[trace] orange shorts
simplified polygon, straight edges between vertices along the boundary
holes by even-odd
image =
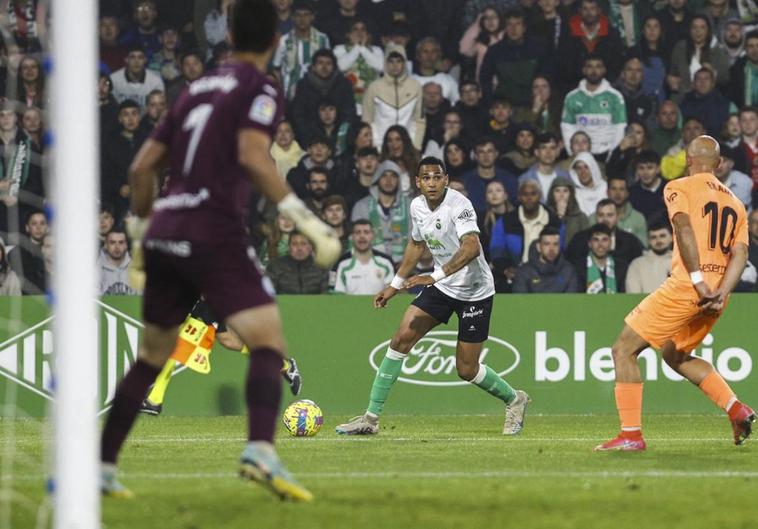
[[[718,320],[719,315],[704,315],[698,304],[698,297],[692,285],[675,283],[669,278],[661,287],[647,297],[625,317],[625,321],[631,328],[651,345],[659,349],[668,341],[672,341],[680,352],[690,353],[699,345]]]

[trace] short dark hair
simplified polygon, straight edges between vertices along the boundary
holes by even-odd
[[[118,106],[118,112],[120,113],[122,110],[132,108],[136,108],[140,111],[140,107],[139,105],[135,100],[131,99],[125,99],[125,100],[121,102]]]
[[[318,144],[322,144],[331,147],[328,138],[323,134],[318,133],[311,136],[308,140],[306,148],[309,148],[314,145]]]
[[[745,42],[750,39],[758,39],[758,30],[752,30],[746,34],[745,37]]]
[[[634,158],[633,165],[634,168],[641,164],[653,163],[659,165],[661,161],[661,157],[656,151],[650,150],[643,150]]]
[[[608,184],[610,185],[611,180],[612,181],[623,181],[627,188],[629,187],[626,178],[622,175],[617,174],[615,175],[608,175]]]
[[[347,204],[345,198],[339,195],[330,195],[323,199],[322,206],[322,212],[326,210],[326,208],[335,205],[340,205],[347,216],[348,211]]]
[[[107,239],[109,235],[114,234],[123,234],[128,241],[128,238],[126,230],[121,224],[114,224],[114,225],[105,235],[105,239]]]
[[[551,132],[544,132],[537,135],[535,139],[535,148],[538,148],[542,145],[552,142],[559,143],[559,140],[557,135]]]
[[[278,29],[279,21],[273,2],[269,0],[236,0],[232,6],[229,26],[234,49],[238,51],[247,51],[257,53],[264,52],[273,46]]]
[[[512,107],[512,103],[510,99],[506,97],[502,96],[496,96],[498,97],[494,97],[490,105],[490,109],[491,108],[499,104],[510,108]]]
[[[540,241],[542,237],[549,236],[560,236],[560,230],[553,226],[548,226],[550,225],[546,226],[540,231],[539,236]]]
[[[327,107],[332,107],[337,108],[337,105],[332,98],[328,97],[324,97],[319,100],[318,106],[318,110],[319,109]]]
[[[315,6],[313,4],[310,0],[294,0],[292,7],[292,12],[304,10],[311,12],[312,14],[316,12]]]
[[[288,246],[291,245],[292,241],[293,240],[295,236],[300,236],[306,238],[310,243],[310,239],[302,232],[296,229],[294,229],[290,232],[288,240]]]
[[[372,223],[369,219],[365,218],[361,218],[356,220],[352,222],[352,228],[359,225],[367,225],[372,228],[373,228],[373,224]]]
[[[601,207],[612,206],[617,210],[617,206],[615,202],[608,198],[604,198],[606,199],[601,199],[596,205],[596,211],[600,209]]]
[[[694,121],[701,125],[701,127],[704,127],[704,121],[700,118],[694,115],[691,115],[684,118],[683,125],[686,125],[689,121]]]
[[[648,232],[654,231],[658,231],[664,229],[671,233],[673,232],[671,225],[668,221],[660,219],[654,219],[647,227]]]
[[[128,56],[130,53],[135,52],[139,52],[143,54],[143,55],[147,55],[144,49],[138,44],[133,44],[128,46],[126,51],[127,51],[126,55]]]
[[[30,211],[27,215],[25,219],[25,225],[28,225],[34,215],[40,214],[44,216],[46,221],[48,220],[48,216],[47,215],[44,211],[37,209]]]
[[[308,172],[308,180],[309,182],[313,174],[323,174],[326,178],[328,183],[329,177],[329,172],[326,168],[322,167],[312,167]]]
[[[477,80],[470,78],[468,79],[464,79],[460,84],[460,89],[462,90],[464,86],[472,86],[476,87],[477,91],[481,89],[479,84]]]
[[[421,167],[425,165],[437,165],[441,167],[443,171],[443,173],[447,175],[447,170],[444,161],[436,157],[432,156],[424,156],[419,162],[417,168],[416,175],[420,172]]]
[[[181,53],[179,61],[180,65],[183,65],[185,60],[189,57],[193,57],[197,58],[199,62],[204,64],[204,58],[202,54],[199,50],[195,49],[190,49]]]
[[[590,228],[590,237],[598,233],[601,233],[610,236],[612,235],[611,229],[605,224],[597,223]]]
[[[606,63],[605,65],[605,59],[601,56],[600,55],[595,53],[592,53],[587,55],[584,59],[582,63],[584,65],[591,61],[598,61],[602,62],[605,67]]]
[[[518,8],[511,8],[506,10],[502,17],[503,20],[506,20],[515,18],[524,20],[526,19],[524,11]]]
[[[698,74],[702,73],[706,73],[710,76],[712,80],[716,80],[716,73],[710,68],[706,67],[702,67],[697,70],[693,76],[693,81]]]
[[[165,92],[159,89],[155,89],[148,93],[146,97],[146,102],[150,100],[153,96],[157,95],[161,95],[165,96]]]
[[[474,148],[475,151],[477,147],[483,146],[491,142],[497,151],[497,144],[492,136],[484,135],[485,136],[480,136],[475,143]]]
[[[336,56],[332,50],[328,48],[319,48],[313,55],[311,59],[311,64],[315,64],[315,63],[318,58],[325,57],[331,59],[333,64],[336,66],[337,62]]]
[[[357,157],[360,158],[371,156],[379,157],[379,153],[376,147],[370,146],[372,147],[364,147],[359,149],[356,154]]]
[[[758,115],[758,107],[750,105],[749,105],[742,107],[739,111],[739,115],[741,115],[744,113],[753,113],[757,115]],[[756,38],[758,38],[758,30],[753,33],[757,33]]]

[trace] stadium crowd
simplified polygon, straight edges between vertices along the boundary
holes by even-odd
[[[758,260],[758,2],[751,0],[272,0],[279,14],[281,38],[268,72],[280,83],[287,99],[287,119],[279,124],[271,152],[281,174],[311,209],[339,232],[346,253],[329,273],[314,266],[311,244],[272,205],[256,199],[250,203],[249,235],[279,294],[375,294],[394,276],[410,231],[409,204],[416,192],[414,174],[420,157],[433,154],[445,160],[452,187],[468,195],[477,210],[483,249],[494,272],[497,292],[648,293],[658,287],[670,273],[672,235],[664,201],[665,183],[685,175],[685,146],[701,133],[719,139],[723,161],[716,176],[748,207],[751,255],[738,291],[756,291]],[[101,139],[100,248],[100,291],[104,294],[134,294],[127,281],[128,239],[122,227],[129,203],[128,167],[136,151],[187,85],[230,58],[225,22],[232,0],[100,0],[100,61],[99,98]],[[4,43],[0,52],[0,86],[4,91],[0,115],[0,295],[41,294],[48,288],[53,247],[46,208],[49,185],[43,177],[47,100],[41,51],[50,17],[38,0],[6,0],[7,8],[0,16]],[[417,271],[430,272],[433,260],[427,253]]]

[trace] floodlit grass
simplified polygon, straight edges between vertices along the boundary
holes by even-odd
[[[501,436],[502,418],[494,416],[386,416],[379,437],[341,437],[334,434],[333,425],[348,417],[328,417],[321,433],[315,438],[297,439],[280,435],[279,452],[290,468],[317,496],[311,505],[283,503],[258,486],[238,481],[236,461],[244,444],[244,417],[206,418],[141,417],[121,460],[123,482],[139,496],[133,501],[103,500],[103,525],[109,529],[144,528],[176,529],[235,528],[489,528],[548,529],[571,528],[651,529],[665,527],[742,529],[758,527],[758,445],[733,446],[728,421],[722,415],[646,416],[647,453],[592,453],[592,447],[616,434],[618,424],[613,416],[528,416],[525,430],[514,439]],[[39,422],[28,420],[1,420],[0,449],[14,448],[12,476],[4,475],[4,501],[12,498],[11,527],[34,528],[39,515],[44,517],[44,431]]]

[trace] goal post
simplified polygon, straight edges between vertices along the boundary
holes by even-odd
[[[97,118],[98,33],[97,28],[98,4],[97,0],[51,0],[53,19],[51,50],[52,167],[50,181],[53,187],[52,220],[55,249],[52,297],[54,318],[55,392],[54,417],[54,529],[94,529],[100,527],[99,455],[97,411],[98,369],[96,309],[97,283],[96,254],[97,198],[99,194],[99,122]]]

